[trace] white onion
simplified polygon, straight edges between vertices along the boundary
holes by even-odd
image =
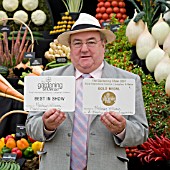
[[[154,72],[154,76],[157,83],[159,83],[163,80],[166,80],[167,77],[170,73],[170,59],[168,54],[166,53],[165,53],[161,61],[157,64],[155,69]]]
[[[136,42],[139,36],[143,31],[145,27],[145,25],[142,19],[141,19],[137,22],[135,22],[133,21],[137,14],[136,9],[133,17],[128,24],[126,28],[126,35],[128,38],[129,43],[134,46],[136,45]]]
[[[166,94],[170,97],[170,73],[167,77],[165,85],[165,90]]]
[[[136,43],[136,51],[138,56],[141,60],[146,59],[146,57],[150,50],[151,51],[155,46],[156,42],[154,38],[148,30],[147,23],[145,23],[145,28],[144,30],[139,36]]]
[[[169,25],[163,20],[162,15],[161,13],[160,16],[160,17],[156,24],[154,24],[154,26],[152,28],[151,32],[153,36],[155,39],[156,40],[158,40],[159,45],[163,45],[164,42],[169,33],[170,29]]]
[[[145,61],[147,69],[151,72],[154,72],[154,70],[156,66],[160,61],[163,57],[165,53],[164,50],[161,49],[158,44],[158,40],[155,47],[155,48],[150,51],[147,56]]]

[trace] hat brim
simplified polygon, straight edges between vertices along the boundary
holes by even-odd
[[[67,31],[59,35],[58,38],[57,37],[59,43],[63,45],[69,46],[69,41],[70,35],[77,33],[83,32],[94,31],[98,31],[104,34],[107,41],[106,43],[109,43],[115,40],[116,38],[115,34],[110,30],[97,28],[84,28],[86,29],[82,29],[71,31]]]

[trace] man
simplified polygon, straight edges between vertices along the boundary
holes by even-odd
[[[26,129],[28,134],[34,139],[45,142],[44,148],[44,152],[42,152],[40,167],[41,170],[85,170],[83,169],[92,170],[127,170],[127,163],[128,161],[124,147],[129,146],[136,146],[145,142],[148,136],[148,125],[144,108],[141,86],[141,82],[139,76],[112,66],[104,61],[105,44],[115,40],[115,35],[109,30],[105,29],[101,29],[100,25],[97,19],[90,15],[85,13],[81,13],[78,19],[72,27],[72,31],[64,32],[58,36],[58,41],[62,44],[70,46],[71,51],[70,55],[72,63],[71,65],[48,70],[43,72],[41,76],[46,76],[50,75],[57,76],[75,76],[76,80],[76,99],[79,95],[78,88],[82,79],[82,75],[89,74],[91,78],[117,78],[134,79],[136,84],[135,97],[135,115],[123,116],[118,113],[112,111],[103,113],[102,115],[92,115],[84,117],[83,119],[88,119],[88,123],[84,123],[87,127],[87,132],[83,133],[83,125],[81,124],[82,131],[75,138],[76,124],[77,107],[74,113],[64,113],[56,108],[48,110],[44,113],[40,112],[33,112],[29,113],[26,123]],[[80,142],[83,134],[86,141],[83,146],[79,143],[79,146],[75,146],[76,142]],[[78,123],[82,122],[81,117]],[[86,150],[84,155],[82,150]],[[78,153],[74,150],[79,149]]]

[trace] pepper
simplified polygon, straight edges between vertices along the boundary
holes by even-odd
[[[5,146],[4,146],[1,151],[3,155],[5,153],[10,153],[11,152],[11,148],[9,148]]]
[[[22,151],[16,147],[12,149],[11,152],[11,153],[15,153],[17,156],[17,158],[21,158],[22,156]]]
[[[3,142],[0,138],[0,153],[5,144],[4,141]]]
[[[29,147],[25,149],[23,153],[24,157],[27,158],[33,158],[34,156],[34,152],[32,148],[33,147]]]
[[[24,138],[19,139],[21,140],[17,140],[17,147],[22,150],[27,149],[25,148],[29,147],[29,145],[28,141]]]
[[[11,148],[11,149],[15,147],[16,147],[16,142],[14,138],[9,138],[6,143],[6,147]]]
[[[34,154],[38,154],[37,153],[38,150],[39,152],[42,147],[42,142],[37,141],[32,144],[32,148],[34,152]]]

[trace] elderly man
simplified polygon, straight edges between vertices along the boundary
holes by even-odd
[[[110,65],[104,60],[105,44],[115,40],[115,35],[110,30],[102,29],[97,19],[89,14],[81,13],[70,31],[62,33],[58,37],[58,41],[62,44],[70,46],[71,51],[70,54],[72,64],[68,66],[60,67],[48,70],[42,72],[42,76],[75,76],[76,82],[76,101],[75,112],[68,112],[64,113],[56,108],[50,109],[44,112],[30,112],[26,121],[26,129],[28,134],[34,139],[45,142],[44,149],[42,153],[40,165],[40,170],[98,170],[127,170],[127,166],[128,158],[126,157],[125,146],[136,146],[146,141],[148,136],[148,123],[146,117],[142,94],[141,82],[139,76],[120,69]],[[85,75],[95,79],[102,78],[110,78],[135,79],[135,115],[122,115],[113,111],[103,112],[103,115],[86,115],[82,113],[82,106],[80,96],[82,87],[81,82]]]

